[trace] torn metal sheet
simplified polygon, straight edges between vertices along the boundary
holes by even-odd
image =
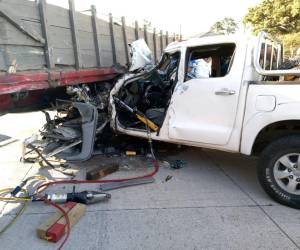
[[[151,51],[147,45],[144,39],[140,39],[133,42],[129,45],[131,50],[132,56],[132,62],[131,66],[129,70],[130,71],[132,72],[145,67],[146,66],[153,66],[154,62],[153,56]]]

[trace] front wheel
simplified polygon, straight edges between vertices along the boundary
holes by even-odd
[[[300,209],[300,135],[290,135],[277,139],[266,147],[263,151],[260,157],[257,170],[259,182],[267,193],[275,200],[280,203],[291,207]]]

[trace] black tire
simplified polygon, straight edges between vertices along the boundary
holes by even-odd
[[[277,139],[268,145],[263,151],[260,156],[257,169],[257,173],[259,181],[266,193],[276,201],[284,205],[295,208],[300,209],[300,195],[291,193],[288,192],[279,186],[275,179],[274,172],[275,165],[278,160],[283,156],[292,153],[300,153],[300,135],[290,135]],[[297,187],[297,189],[300,188],[300,182]]]

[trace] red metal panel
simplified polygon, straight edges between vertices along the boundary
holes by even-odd
[[[112,68],[99,68],[97,69],[89,69],[62,71],[40,72],[25,72],[21,74],[0,75],[0,112],[5,112],[17,110],[22,106],[28,106],[29,109],[40,102],[43,91],[51,88],[84,83],[100,82],[112,79],[119,73]],[[17,94],[21,92],[27,93],[25,97],[19,98],[12,98],[12,94]]]
[[[13,107],[13,103],[12,99],[10,95],[2,95],[4,96],[0,96],[0,111],[2,111],[10,109]]]
[[[27,72],[22,74],[6,75],[0,76],[0,95],[14,93],[21,91],[39,90],[54,87],[70,85],[82,83],[88,83],[107,80],[112,78],[118,73],[112,68],[101,68],[99,69],[89,69],[64,71],[60,72],[59,71],[47,72]]]

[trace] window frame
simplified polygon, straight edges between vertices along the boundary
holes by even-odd
[[[164,58],[166,57],[164,56],[168,56],[169,58],[176,54],[178,54],[178,63],[176,73],[175,81],[178,81],[179,69],[180,68],[181,56],[182,54],[180,50],[174,50],[176,51],[166,52],[162,55],[160,62],[157,65],[156,70],[160,70],[161,65],[162,66]]]
[[[207,45],[203,45],[191,47],[188,47],[186,50],[185,60],[184,71],[184,82],[188,81],[187,73],[188,65],[194,51],[200,50],[202,48],[206,48],[206,54],[209,50],[214,51],[213,47],[214,48],[219,47],[226,45],[231,45],[233,46],[233,50],[226,74],[223,76],[217,76],[206,78],[192,78],[195,79],[208,79],[213,78],[211,79],[219,78],[223,78],[229,75],[231,71],[232,67],[233,64],[235,60],[235,56],[237,47],[237,44],[233,42],[229,42],[231,43],[224,43]],[[219,49],[214,49],[217,50]]]

